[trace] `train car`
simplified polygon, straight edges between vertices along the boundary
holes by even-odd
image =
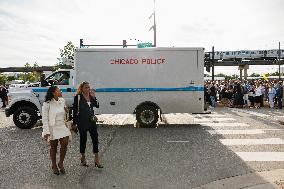
[[[272,49],[268,50],[249,50],[229,51],[215,51],[214,58],[214,60],[223,61],[234,61],[253,60],[277,60],[279,56],[279,49]],[[206,52],[205,55],[205,60],[212,60],[212,52]],[[280,56],[281,59],[284,59],[284,50],[281,49],[280,52],[281,53]]]

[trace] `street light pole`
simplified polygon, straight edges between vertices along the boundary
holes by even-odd
[[[279,82],[281,79],[281,75],[280,66],[281,52],[280,41],[279,44],[279,48],[278,53],[278,57],[279,71]]]
[[[214,63],[214,54],[215,56],[214,45],[212,48],[212,81],[214,81],[214,73],[215,75],[214,68],[215,64]]]
[[[154,42],[153,47],[156,47],[157,43],[156,42],[156,23],[155,8],[155,0],[153,0],[154,2],[154,11],[149,18],[150,20],[152,16],[154,17],[153,20],[154,20],[154,24],[152,26],[149,31],[152,29],[153,29],[154,35]]]
[[[153,27],[154,33],[154,47],[156,47],[156,22],[155,9],[155,0],[154,1],[154,29]]]

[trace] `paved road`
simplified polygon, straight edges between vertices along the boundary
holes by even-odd
[[[124,126],[106,125],[99,127],[100,139],[101,143],[100,147],[103,154],[104,170],[95,169],[92,163],[88,169],[78,166],[78,138],[74,140],[69,148],[69,152],[66,161],[66,168],[68,172],[66,176],[53,176],[50,172],[48,154],[48,147],[40,138],[41,127],[30,130],[19,130],[9,120],[5,120],[7,124],[0,122],[0,173],[0,188],[104,188],[193,188],[217,180],[252,172],[284,168],[284,128],[279,124],[278,119],[282,119],[283,111],[262,110],[217,108],[210,114],[189,115],[185,114],[171,114],[165,116],[169,124],[162,124],[156,129],[133,128],[133,117],[113,116],[105,118],[105,123],[112,123],[113,120]],[[88,149],[91,153],[91,147],[89,142]],[[93,158],[89,154],[88,159]]]

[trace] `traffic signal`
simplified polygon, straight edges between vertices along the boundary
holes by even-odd
[[[123,40],[123,48],[127,48],[127,41],[125,40]]]
[[[83,44],[83,39],[80,39],[80,47],[81,49],[84,45]]]
[[[210,72],[211,70],[211,65],[209,63],[205,63],[205,67],[207,72]]]

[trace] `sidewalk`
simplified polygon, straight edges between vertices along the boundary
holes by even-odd
[[[193,189],[284,189],[284,169],[277,169],[275,170],[267,171],[251,173],[245,175],[237,176],[220,180],[215,181],[201,186]]]

